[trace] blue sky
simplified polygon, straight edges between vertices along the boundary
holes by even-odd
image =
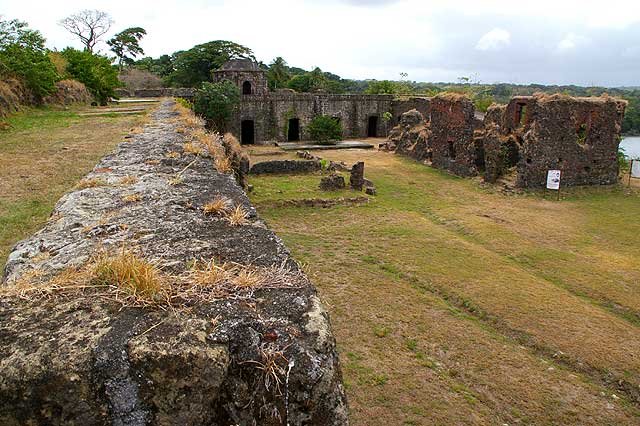
[[[308,68],[317,66],[347,78],[398,79],[401,72],[407,73],[409,79],[420,81],[454,81],[464,75],[486,83],[502,82],[620,86],[640,86],[640,1],[508,0],[458,0],[454,2],[415,0],[293,0],[207,1],[203,0],[109,1],[69,1],[0,0],[0,13],[7,18],[19,18],[45,34],[50,48],[79,44],[57,24],[58,20],[83,8],[107,11],[114,19],[113,33],[130,26],[142,26],[149,32],[142,44],[148,55],[155,56],[189,48],[196,44],[217,39],[233,40],[252,48],[259,60],[269,62],[276,56],[283,56],[290,65]]]

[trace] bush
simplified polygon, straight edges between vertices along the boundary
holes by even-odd
[[[16,77],[23,80],[34,96],[36,101],[40,102],[43,97],[55,92],[55,83],[59,78],[56,68],[51,61],[44,46],[46,40],[39,32],[28,28],[26,23],[15,20],[10,21],[4,20],[0,17],[0,76],[11,77]]]
[[[342,134],[343,130],[339,121],[333,117],[325,116],[317,116],[312,120],[308,126],[309,134],[312,140],[316,141],[322,144],[327,144],[342,139]]]
[[[214,83],[205,82],[195,94],[193,107],[195,113],[204,117],[218,132],[224,133],[232,114],[238,107],[240,100],[240,92],[237,86],[233,83],[227,80],[223,80],[222,82]]]
[[[91,53],[87,51],[82,51],[71,48],[66,48],[61,52],[67,63],[66,71],[69,76],[83,83],[100,104],[105,105],[109,98],[114,96],[114,89],[120,85],[117,69],[112,66],[109,58]]]

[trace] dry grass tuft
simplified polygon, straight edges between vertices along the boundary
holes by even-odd
[[[100,178],[84,178],[76,185],[76,189],[80,190],[90,188],[102,186],[106,186],[107,185],[106,181]]]
[[[203,210],[205,214],[223,215],[227,213],[231,208],[232,203],[229,199],[223,196],[217,196],[211,201],[207,203],[203,206]]]
[[[170,184],[168,185],[175,186],[182,184],[184,182],[184,178],[181,175],[177,174],[167,182]]]
[[[178,158],[182,155],[178,152],[174,151],[170,151],[165,154],[167,158]]]
[[[237,138],[230,133],[226,133],[223,138],[223,141],[225,145],[230,151],[237,152],[242,152],[243,150]]]
[[[111,286],[123,291],[131,296],[135,299],[142,301],[153,302],[167,298],[163,286],[163,279],[160,270],[153,264],[137,256],[133,252],[123,248],[118,255],[111,257],[101,254],[96,258],[92,270],[93,284],[101,286]]]
[[[261,355],[261,361],[250,360],[244,362],[255,364],[257,369],[262,370],[262,379],[266,390],[269,391],[273,387],[276,395],[282,395],[281,387],[283,383],[286,373],[286,368],[288,365],[288,361],[284,354],[283,349],[279,349],[272,344],[267,344],[260,349]]]
[[[122,197],[122,201],[126,203],[132,203],[141,201],[142,198],[140,194],[134,193],[130,194],[129,194]]]
[[[227,174],[233,172],[232,163],[230,159],[226,157],[222,156],[220,156],[215,158],[215,166],[216,170],[220,173]]]
[[[241,205],[237,205],[226,217],[231,226],[239,226],[248,224],[248,214]]]
[[[203,152],[201,148],[195,144],[191,142],[188,142],[183,144],[183,152],[186,154],[192,154],[199,155]]]
[[[127,175],[119,180],[119,183],[122,185],[131,185],[137,183],[139,180],[139,178],[135,176],[129,175]]]
[[[189,275],[189,280],[196,285],[201,287],[208,286],[216,286],[222,283],[228,279],[229,273],[225,265],[220,266],[216,265],[215,261],[212,259],[205,263],[203,268],[199,268],[199,262],[195,263],[193,268]]]
[[[39,270],[32,270],[23,274],[18,282],[0,289],[0,297],[6,296],[32,300],[36,298],[49,298],[57,296],[77,297],[85,292],[90,292],[90,298],[98,297],[127,306],[145,307],[150,306],[161,309],[187,308],[194,305],[222,299],[236,299],[249,300],[253,298],[255,291],[262,289],[299,288],[311,284],[298,268],[293,270],[284,264],[267,268],[234,264],[216,264],[214,260],[206,262],[195,262],[192,268],[184,273],[173,275],[162,273],[156,265],[124,248],[115,255],[100,253],[82,267],[65,269],[53,276],[48,276]]]
[[[243,269],[238,272],[231,280],[233,284],[237,287],[242,288],[254,288],[259,287],[264,278],[257,272],[255,270]]]

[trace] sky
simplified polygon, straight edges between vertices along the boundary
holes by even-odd
[[[251,48],[258,60],[268,63],[280,55],[292,66],[310,69],[316,66],[345,78],[362,79],[400,79],[400,73],[407,73],[409,81],[454,82],[463,76],[482,83],[507,82],[511,83],[572,84],[587,86],[640,86],[640,0],[580,0],[457,0],[453,1],[407,0],[158,0],[152,1],[0,0],[0,15],[25,21],[45,35],[49,48],[81,45],[58,24],[59,20],[82,9],[99,9],[109,13],[115,21],[110,35],[131,26],[142,26],[148,33],[141,43],[147,55],[156,57],[212,40],[231,40]]]

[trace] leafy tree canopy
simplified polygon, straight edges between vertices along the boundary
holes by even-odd
[[[218,132],[225,132],[229,121],[233,113],[238,107],[240,100],[240,93],[239,89],[234,83],[224,79],[223,81],[214,83],[208,82],[204,82],[199,90],[197,90],[194,100],[194,111],[198,114],[206,118]]]
[[[118,78],[118,72],[111,64],[111,60],[104,56],[93,54],[86,50],[82,51],[71,48],[66,48],[61,53],[67,62],[66,72],[70,77],[83,83],[100,104],[106,104],[109,97],[114,96],[114,89],[120,85]]]
[[[221,40],[218,40],[198,45],[186,51],[174,52],[172,61],[173,71],[168,75],[167,80],[172,86],[183,87],[198,87],[202,82],[212,82],[212,72],[220,67],[230,59],[245,58],[255,59],[252,51],[248,48],[233,42]]]
[[[112,39],[107,41],[107,43],[118,59],[119,68],[122,68],[123,62],[130,65],[134,62],[133,60],[136,56],[144,54],[144,52],[139,43],[143,36],[146,35],[146,31],[140,27],[130,27],[115,35]]]
[[[55,82],[60,78],[44,47],[45,39],[39,31],[29,29],[27,23],[16,20],[5,20],[0,17],[0,76],[14,76],[23,80],[34,95],[39,100],[55,91]]]

